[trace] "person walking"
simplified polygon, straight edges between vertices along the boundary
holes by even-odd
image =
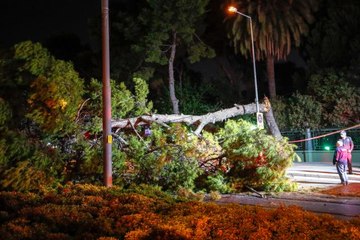
[[[347,185],[348,185],[348,177],[346,172],[346,168],[348,160],[348,151],[343,144],[343,142],[342,140],[338,140],[336,144],[336,155],[334,159],[335,161],[332,163],[336,164],[336,168],[340,178],[341,182],[344,186]]]
[[[347,136],[346,130],[345,132],[344,130],[340,132],[341,140],[343,143],[344,148],[347,149],[348,155],[347,163],[348,169],[349,174],[352,174],[352,153],[354,146],[354,144],[351,137]]]

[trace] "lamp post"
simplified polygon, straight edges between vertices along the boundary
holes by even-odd
[[[112,186],[112,146],[111,123],[111,98],[110,75],[110,68],[109,45],[109,13],[108,0],[101,0],[102,16],[102,75],[103,89],[102,93],[103,105],[103,158],[104,180],[104,184],[107,188]]]
[[[250,21],[251,40],[252,48],[253,69],[254,78],[255,94],[256,109],[257,115],[259,115],[259,107],[258,94],[257,77],[256,70],[255,55],[254,44],[253,33],[252,22],[252,18],[248,15],[242,13],[237,10],[237,8],[230,6],[228,9],[229,12],[236,13],[249,19]],[[258,116],[256,117],[258,118]]]

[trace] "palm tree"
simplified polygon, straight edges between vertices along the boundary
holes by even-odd
[[[299,47],[302,35],[307,35],[309,30],[309,26],[314,20],[313,14],[317,9],[320,0],[238,0],[233,4],[240,12],[250,16],[253,22],[254,40],[256,60],[266,60],[269,94],[271,99],[276,96],[276,90],[274,64],[275,60],[285,60],[289,54],[293,46]],[[240,53],[246,57],[251,56],[250,28],[248,19],[238,14],[231,23],[231,29],[228,36],[231,40],[236,53]]]

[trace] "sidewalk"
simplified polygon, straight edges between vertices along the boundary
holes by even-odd
[[[214,201],[219,204],[229,204],[233,203],[241,205],[254,205],[269,209],[276,208],[283,206],[297,206],[305,210],[318,214],[328,214],[340,219],[349,220],[357,216],[360,216],[360,202],[359,198],[351,197],[340,197],[317,193],[281,193],[268,195],[262,198],[257,195],[252,193],[230,194],[224,194],[221,199]]]
[[[360,167],[353,167],[353,174],[348,174],[349,182],[349,186],[342,186],[340,179],[335,166],[330,162],[295,162],[292,167],[289,168],[286,173],[291,180],[298,183],[299,191],[295,193],[282,193],[276,196],[272,196],[272,202],[277,204],[294,205],[302,207],[303,209],[317,213],[326,213],[344,219],[350,219],[360,214],[360,198],[356,197],[342,196],[341,195],[335,196],[320,193],[322,190],[333,189],[341,190],[340,192],[352,191],[359,188],[360,184]]]
[[[293,181],[297,182],[299,186],[299,190],[303,190],[315,188],[325,188],[338,186],[340,184],[340,180],[335,167],[331,162],[295,162],[292,167],[289,168],[286,173],[289,178]],[[360,183],[360,167],[353,167],[353,174],[348,174],[349,183]]]
[[[360,215],[360,198],[347,196],[324,194],[320,191],[330,189],[341,189],[342,192],[358,190],[360,187],[360,167],[353,167],[353,174],[349,176],[349,186],[342,186],[335,167],[332,163],[313,163],[315,162],[307,163],[302,162],[300,163],[294,163],[292,167],[287,170],[287,176],[293,181],[297,182],[299,187],[299,191],[293,192],[274,193],[269,195],[264,194],[262,197],[257,194],[252,192],[235,194],[224,194],[221,199],[214,201],[219,204],[226,204],[233,203],[243,205],[254,205],[266,208],[276,208],[283,205],[290,206],[294,205],[302,208],[305,210],[320,214],[329,214],[335,217],[348,220]]]

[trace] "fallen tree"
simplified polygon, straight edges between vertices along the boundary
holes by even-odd
[[[193,132],[198,136],[206,125],[210,123],[220,122],[236,116],[248,114],[252,114],[256,113],[256,103],[250,103],[252,104],[242,105],[234,104],[234,107],[229,108],[210,113],[203,115],[194,115],[172,114],[171,115],[165,114],[156,114],[144,115],[127,119],[113,120],[111,124],[112,128],[119,129],[132,127],[133,128],[140,125],[147,125],[153,122],[155,122],[161,125],[168,127],[167,123],[184,123],[190,125],[197,124],[197,129]],[[269,130],[272,135],[277,138],[281,138],[281,134],[274,118],[270,102],[268,98],[264,98],[264,102],[259,104],[259,112],[264,113],[266,122]]]

